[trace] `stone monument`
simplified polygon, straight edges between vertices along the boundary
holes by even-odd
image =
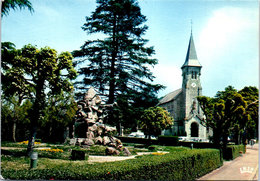
[[[99,95],[97,95],[93,87],[91,87],[84,96],[83,100],[77,101],[78,109],[75,116],[75,122],[73,132],[73,139],[70,140],[70,144],[77,145],[84,147],[88,147],[92,145],[97,144],[107,146],[106,151],[106,155],[112,155],[114,154],[119,155],[119,151],[123,151],[127,155],[131,154],[125,147],[123,150],[123,146],[121,141],[113,136],[116,132],[116,127],[113,127],[103,124],[103,120],[105,116],[105,108],[113,106],[104,103]]]

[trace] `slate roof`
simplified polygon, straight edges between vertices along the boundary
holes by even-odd
[[[180,89],[174,90],[176,91],[171,92],[163,97],[159,102],[159,105],[166,103],[173,100],[173,99],[179,95],[182,91],[181,87]]]
[[[199,61],[198,60],[195,47],[193,39],[192,32],[191,34],[189,43],[188,50],[186,56],[186,58],[184,63],[182,67],[182,68],[186,66],[193,66],[202,67]]]

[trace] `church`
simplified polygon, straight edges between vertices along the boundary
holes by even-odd
[[[176,90],[164,96],[159,102],[158,106],[164,107],[171,115],[174,119],[174,124],[171,129],[165,130],[163,132],[164,135],[172,135],[185,136],[188,138],[202,139],[203,140],[208,138],[208,132],[206,127],[201,124],[204,117],[203,113],[197,100],[196,97],[202,95],[202,88],[200,80],[201,74],[201,70],[202,66],[198,60],[193,39],[192,31],[191,33],[186,58],[184,63],[181,68],[182,70],[182,77],[183,79],[182,84],[182,88]]]

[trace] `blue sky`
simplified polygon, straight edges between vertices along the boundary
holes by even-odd
[[[162,96],[181,87],[182,82],[181,67],[185,60],[191,28],[191,18],[193,23],[192,31],[198,58],[203,67],[201,72],[202,94],[208,96],[214,96],[216,92],[222,90],[229,85],[234,86],[237,90],[241,89],[245,86],[258,86],[258,79],[259,37],[258,33],[259,21],[259,5],[257,0],[232,0],[234,1],[215,0],[139,0],[139,4],[143,15],[147,17],[147,24],[149,28],[144,37],[149,40],[148,46],[154,46],[156,53],[154,57],[157,58],[159,63],[152,70],[156,78],[154,82],[162,84],[168,87],[164,90],[159,92],[158,97]],[[31,14],[28,10],[16,11],[11,11],[8,16],[2,17],[2,41],[9,41],[15,43],[16,48],[20,48],[29,43],[41,47],[48,46],[55,49],[59,52],[64,51],[72,51],[80,48],[86,40],[96,38],[91,35],[87,35],[80,27],[85,23],[85,17],[90,15],[95,9],[96,5],[95,0],[30,0],[35,11]]]

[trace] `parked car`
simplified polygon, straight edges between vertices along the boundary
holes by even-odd
[[[187,137],[181,136],[177,138],[180,140],[178,141],[186,141],[187,139]]]
[[[145,138],[145,136],[143,132],[139,131],[135,132],[133,132],[128,135],[128,137],[134,137],[141,138]]]

